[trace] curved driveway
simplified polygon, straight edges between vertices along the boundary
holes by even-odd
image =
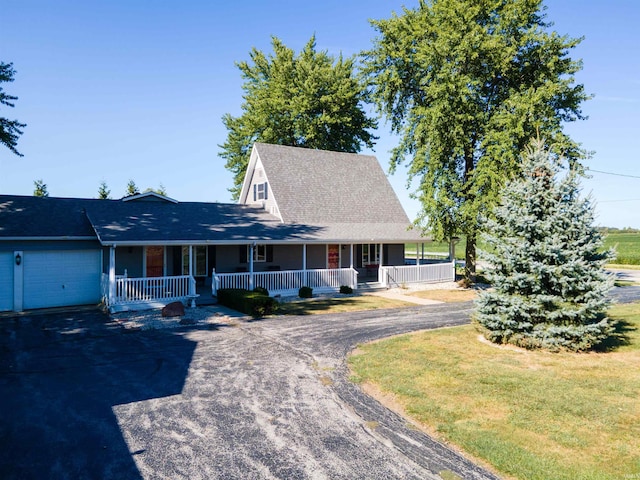
[[[27,317],[0,322],[0,473],[0,478],[207,479],[419,479],[440,478],[437,473],[449,470],[466,479],[496,478],[422,433],[366,395],[348,381],[344,356],[357,344],[403,332],[467,323],[471,304],[449,304],[398,310],[279,318],[211,327],[124,333],[122,328],[96,312]]]

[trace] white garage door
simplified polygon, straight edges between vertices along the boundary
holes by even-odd
[[[0,252],[0,311],[11,311],[13,308],[13,285],[14,279],[13,252]]]
[[[24,267],[23,308],[28,309],[89,304],[97,304],[100,299],[100,273],[101,269],[100,252],[95,250],[83,251],[24,251],[23,262]]]

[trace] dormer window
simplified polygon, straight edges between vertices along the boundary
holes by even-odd
[[[254,184],[254,201],[265,200],[268,198],[268,184],[269,183],[265,182],[264,183]]]

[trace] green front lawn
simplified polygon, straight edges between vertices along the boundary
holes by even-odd
[[[640,478],[640,303],[612,307],[610,315],[621,321],[617,348],[609,353],[580,354],[535,352],[512,348],[501,348],[479,340],[479,335],[473,326],[456,327],[401,336],[362,346],[349,360],[354,380],[386,393],[401,410],[439,438],[457,445],[470,455],[493,466],[501,475],[521,479],[609,479]]]
[[[355,296],[312,299],[280,304],[277,311],[278,315],[303,315],[316,314],[341,313],[354,311],[410,307],[416,304],[370,295],[353,295]]]

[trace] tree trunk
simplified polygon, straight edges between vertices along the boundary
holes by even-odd
[[[472,234],[468,234],[466,240],[465,263],[465,268],[464,273],[465,279],[474,284],[476,280],[476,234],[474,233]]]

